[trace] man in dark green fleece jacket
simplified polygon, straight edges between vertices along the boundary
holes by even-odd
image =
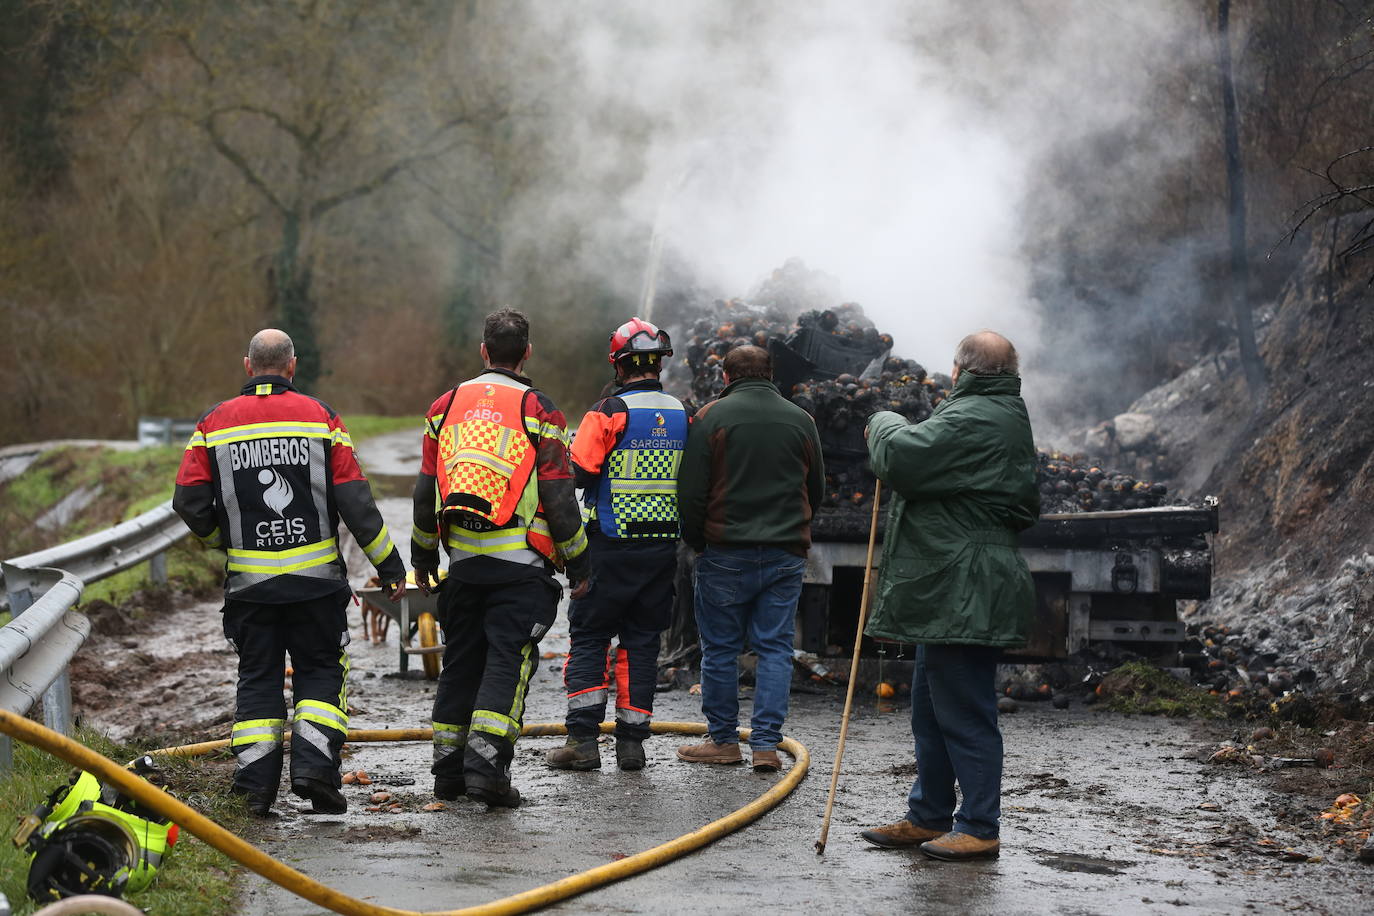
[[[994,693],[996,665],[1001,649],[1024,646],[1035,601],[1033,581],[1018,548],[1017,532],[1033,524],[1039,513],[1035,449],[1020,386],[1016,348],[998,333],[983,331],[966,337],[956,350],[952,392],[926,421],[914,425],[892,412],[875,413],[865,430],[873,471],[893,491],[875,610],[866,631],[869,636],[918,644],[911,696],[918,776],[908,796],[908,817],[893,824],[863,832],[864,839],[883,847],[919,846],[927,856],[947,860],[992,857],[999,853],[1000,791],[1003,751]],[[955,782],[964,798],[955,812]]]
[[[725,390],[697,413],[679,471],[678,494],[683,539],[700,554],[696,565],[694,599],[702,652],[701,676],[703,712],[709,725],[709,741],[679,748],[678,757],[691,762],[741,763],[738,741],[738,656],[747,643],[758,656],[750,743],[754,770],[771,771],[781,767],[777,751],[787,710],[792,664],[794,621],[810,539],[810,521],[824,494],[824,470],[818,433],[811,416],[782,396],[772,382],[771,357],[762,347],[746,346],[729,351],[724,360]]]

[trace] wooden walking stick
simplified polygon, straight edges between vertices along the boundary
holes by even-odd
[[[868,609],[881,494],[881,481],[876,481],[873,494],[873,506],[858,622],[846,698],[830,785],[829,794],[825,809],[820,837],[815,846],[817,855],[824,854],[845,745],[859,663],[861,645]]]

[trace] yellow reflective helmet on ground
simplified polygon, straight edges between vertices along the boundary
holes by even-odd
[[[27,890],[35,901],[48,902],[82,894],[98,894],[117,897],[149,887],[165,855],[176,842],[178,827],[101,783],[92,775],[78,770],[67,785],[57,788],[33,814],[23,818],[14,843],[31,851]],[[129,765],[135,772],[146,773],[155,770],[150,757],[142,757]]]

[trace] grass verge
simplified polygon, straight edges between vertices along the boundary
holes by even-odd
[[[235,880],[239,867],[222,854],[183,831],[171,855],[165,861],[151,887],[127,899],[154,916],[226,916],[237,911]],[[167,759],[160,761],[168,790],[183,801],[237,834],[252,824],[241,800],[224,793],[227,769],[213,759]],[[0,778],[0,823],[14,825],[18,817],[31,812],[54,789],[67,781],[73,770],[60,760],[17,742],[14,749],[14,770]],[[0,889],[8,898],[16,916],[27,916],[39,907],[27,898],[25,886],[28,872],[28,854],[15,848],[6,835],[0,843]],[[97,732],[81,728],[74,738],[120,763],[132,759],[149,748],[116,744]]]
[[[128,452],[99,447],[63,447],[44,454],[24,472],[0,487],[0,556],[11,557],[63,543],[124,521],[170,498],[183,449],[165,446]],[[64,500],[77,499],[80,507],[54,512]]]
[[[347,414],[342,417],[352,440],[356,443],[375,436],[402,431],[414,431],[418,440],[422,425],[422,418],[418,416],[388,416],[365,414]]]
[[[222,584],[225,557],[222,551],[209,550],[193,538],[184,538],[167,550],[168,585],[164,587],[152,582],[150,564],[144,563],[86,586],[82,593],[81,604],[99,600],[120,606],[136,593],[161,588],[169,588],[186,592],[199,597],[208,597]]]

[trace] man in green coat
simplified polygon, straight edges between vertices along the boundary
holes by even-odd
[[[862,832],[865,839],[881,847],[919,846],[931,859],[958,860],[998,856],[1003,744],[998,726],[994,679],[1001,650],[1024,646],[1036,599],[1031,575],[1018,549],[1017,532],[1034,524],[1039,512],[1035,450],[1026,408],[1021,398],[1017,353],[1009,340],[991,331],[981,331],[963,339],[955,352],[952,392],[925,422],[910,425],[898,414],[884,411],[872,416],[865,433],[874,472],[893,493],[885,538],[876,607],[865,632],[872,637],[917,644],[911,699],[918,776],[908,796],[908,815],[896,823]],[[955,782],[963,793],[962,805],[955,811]]]

